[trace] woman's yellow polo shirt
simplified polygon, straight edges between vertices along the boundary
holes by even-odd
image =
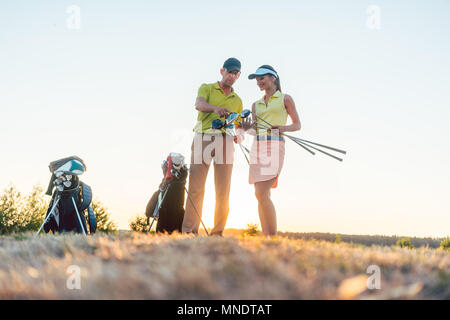
[[[255,102],[255,111],[257,115],[269,123],[274,126],[282,126],[286,125],[287,121],[288,115],[284,102],[284,95],[278,90],[269,98],[267,106],[265,102],[264,97],[261,99]],[[267,130],[261,129],[257,129],[257,135],[267,135]],[[258,123],[263,127],[268,125],[263,121],[258,118]]]

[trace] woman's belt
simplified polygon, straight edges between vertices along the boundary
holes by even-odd
[[[257,136],[257,141],[266,140],[270,140],[268,141],[273,140],[284,141],[285,139],[281,136],[272,136],[264,135],[261,135]]]

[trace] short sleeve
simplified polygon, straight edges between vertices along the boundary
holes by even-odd
[[[207,102],[209,99],[210,89],[208,85],[204,83],[205,84],[202,84],[198,90],[198,94],[197,97],[202,97],[206,99]]]
[[[241,99],[239,97],[239,112],[240,114],[243,110],[243,104]]]

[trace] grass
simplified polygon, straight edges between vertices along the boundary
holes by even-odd
[[[247,236],[236,234],[217,237],[178,235],[149,235],[132,232],[120,232],[116,234],[100,234],[86,237],[79,235],[42,235],[35,239],[31,233],[0,237],[0,299],[450,299],[450,254],[447,250],[426,248],[404,249],[393,246],[364,246],[348,243],[316,240],[292,239],[280,236],[269,239],[261,236]],[[367,268],[371,265],[379,266],[381,273],[381,289],[367,290]],[[69,290],[66,285],[70,275],[66,272],[71,265],[79,266],[81,273],[81,289]]]

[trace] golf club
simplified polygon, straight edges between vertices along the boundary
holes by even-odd
[[[311,145],[312,144],[338,152],[345,154],[346,154],[346,151],[331,147],[313,142],[299,138],[283,133],[279,135],[285,136],[302,147],[303,148],[311,153],[311,154],[315,155],[315,153],[308,149],[308,147],[318,151],[331,157],[339,161],[343,161],[343,159],[335,156],[329,153],[319,149]],[[257,119],[258,119],[264,122],[265,124],[259,123],[258,122],[256,127],[259,129],[266,130],[267,130],[272,128],[273,126],[267,121],[256,115]]]
[[[212,129],[223,130],[236,141],[237,136],[234,130],[234,123],[235,121],[241,124],[237,119],[239,115],[238,113],[232,113],[226,118],[225,122],[219,119],[217,119],[213,120],[212,125]],[[250,166],[250,162],[248,157],[250,153],[250,151],[246,147],[241,144],[239,144],[241,151],[242,151],[247,162]],[[241,114],[241,116],[248,117],[250,113],[249,114],[249,110],[244,110]]]

